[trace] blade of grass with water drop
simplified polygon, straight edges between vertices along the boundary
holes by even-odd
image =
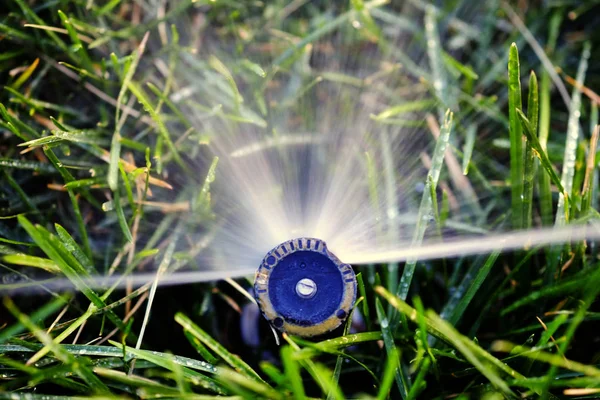
[[[199,340],[233,368],[248,377],[255,380],[262,381],[262,378],[247,364],[238,356],[231,353],[228,350],[199,327],[190,319],[185,315],[181,313],[177,313],[175,316],[175,321],[180,324],[183,328]]]
[[[122,345],[118,344],[117,347],[110,346],[90,345],[83,345],[63,344],[63,348],[74,355],[108,357],[123,357]],[[209,363],[167,353],[153,351],[141,350],[137,353],[146,353],[156,356],[160,361],[171,356],[171,361],[181,366],[200,371],[213,374],[217,372],[217,368],[213,365]],[[29,347],[15,344],[7,345],[0,345],[0,353],[9,352],[21,352],[30,353],[42,348],[42,346],[33,344],[27,342]],[[134,353],[130,351],[131,347],[127,347],[126,357],[126,361],[130,360],[134,357]],[[161,364],[152,363],[158,366]]]
[[[510,167],[512,218],[514,229],[521,229],[525,226],[523,212],[523,188],[524,170],[523,141],[521,125],[517,113],[517,109],[522,110],[521,94],[520,71],[519,56],[517,46],[514,42],[510,47],[508,62],[508,93],[510,148]]]
[[[144,316],[138,339],[136,343],[136,350],[141,348],[142,343],[146,328],[149,321],[152,307],[160,279],[167,271],[172,261],[175,248],[181,233],[181,223],[178,223],[172,236],[171,237],[157,270],[154,281],[153,281],[151,286]],[[130,372],[134,369],[135,360],[131,363]]]
[[[89,274],[98,273],[93,263],[83,251],[69,233],[59,224],[55,224],[55,228],[58,236],[69,252],[71,252],[77,260]]]
[[[395,344],[390,326],[389,320],[381,303],[377,297],[375,300],[375,305],[378,318],[381,328],[382,336],[386,350],[388,359],[391,357],[399,358],[400,356]],[[409,378],[404,371],[401,360],[393,362],[398,365],[394,370],[393,376],[395,380],[402,399],[406,399],[408,392],[410,389],[410,382]]]
[[[389,135],[386,131],[382,130],[380,134],[380,142],[383,172],[383,176],[385,196],[385,203],[387,207],[385,214],[387,217],[387,223],[388,229],[386,233],[389,240],[395,240],[399,235],[399,223],[397,213],[399,207],[397,193],[397,179],[394,166],[395,162]],[[391,262],[387,264],[387,287],[389,291],[394,292],[397,290],[399,264]],[[393,310],[390,305],[388,309],[388,314],[392,314]]]
[[[8,159],[0,158],[0,167],[5,168],[10,168],[26,170],[30,170],[41,173],[57,173],[54,167],[48,163],[35,161],[26,160]]]
[[[206,177],[194,201],[191,206],[192,210],[200,214],[201,215],[205,215],[210,212],[211,206],[211,202],[210,185],[214,182],[216,175],[216,169],[220,158],[215,156],[212,161],[207,173]]]
[[[216,56],[212,55],[209,58],[208,63],[212,68],[225,78],[231,89],[234,99],[234,108],[238,113],[240,104],[244,101],[241,95],[233,76],[229,70],[223,62],[219,60]]]
[[[421,245],[432,209],[431,192],[437,185],[443,164],[445,152],[449,141],[452,128],[453,113],[448,110],[445,115],[444,121],[441,127],[440,134],[436,144],[432,159],[431,167],[428,173],[426,184],[422,197],[419,209],[417,216],[417,220],[412,240],[412,246],[417,246]],[[417,263],[417,259],[411,259],[406,262],[397,290],[397,295],[402,299],[406,299],[408,294]],[[392,321],[396,320],[392,317]]]
[[[175,369],[172,363],[177,362],[175,356],[169,354],[137,349],[123,345],[110,339],[108,342],[121,351],[121,355],[125,354],[129,354],[141,359],[148,361],[156,365],[171,371]],[[191,382],[215,393],[222,394],[227,393],[214,380],[190,368],[195,368],[187,363],[182,364],[178,362],[183,367],[180,367],[185,378]],[[207,363],[199,363],[196,368],[206,372],[217,373],[217,369]]]
[[[557,226],[564,226],[568,221],[566,215],[569,207],[565,204],[566,196],[570,195],[573,189],[573,182],[575,171],[575,163],[576,159],[577,143],[579,135],[579,124],[581,104],[581,92],[579,88],[583,84],[585,77],[591,52],[591,46],[589,42],[585,42],[578,68],[576,80],[578,85],[573,89],[569,112],[569,118],[567,124],[567,130],[564,154],[563,159],[563,166],[561,178],[561,182],[565,190],[565,194],[559,194],[559,199],[557,209],[555,224]]]

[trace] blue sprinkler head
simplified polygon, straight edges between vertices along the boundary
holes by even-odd
[[[356,277],[351,266],[343,263],[332,253],[328,250],[325,241],[312,238],[298,238],[282,243],[267,253],[256,273],[254,288],[255,297],[263,315],[276,329],[290,334],[307,337],[321,335],[336,329],[347,318],[356,298]]]

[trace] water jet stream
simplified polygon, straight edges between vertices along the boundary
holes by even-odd
[[[557,245],[575,241],[590,240],[595,241],[600,240],[600,230],[590,226],[572,225],[559,228],[537,229],[478,237],[472,237],[435,243],[429,242],[417,247],[401,246],[374,251],[358,252],[351,248],[340,248],[328,245],[340,258],[344,262],[354,265],[385,263],[394,261],[401,262],[413,259],[426,260],[490,253],[494,251],[510,251],[546,245]],[[254,264],[240,265],[233,269],[219,268],[215,270],[193,271],[178,271],[160,277],[159,286],[167,286],[189,284],[214,281],[229,278],[253,278],[262,257]],[[118,283],[117,288],[123,288],[129,285],[137,287],[149,284],[156,279],[156,272],[139,272],[124,278],[118,274],[112,276],[94,275],[82,280],[92,288],[106,288]],[[66,278],[53,278],[29,283],[7,284],[2,286],[3,290],[17,290],[24,293],[41,285],[50,290],[59,291],[71,290],[75,286]]]

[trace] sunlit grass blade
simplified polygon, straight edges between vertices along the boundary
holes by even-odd
[[[523,189],[524,169],[523,142],[521,126],[517,114],[517,109],[522,110],[519,56],[517,47],[514,42],[510,48],[509,52],[508,67],[508,99],[510,131],[510,168],[513,228],[520,229],[524,227],[523,210]]]
[[[284,371],[290,386],[292,390],[293,395],[295,399],[301,400],[306,398],[304,387],[300,371],[300,367],[297,360],[294,358],[293,353],[294,351],[291,346],[283,346],[281,349],[281,357],[283,364]]]
[[[547,153],[547,144],[549,136],[550,126],[550,78],[547,72],[543,71],[540,79],[539,98],[539,128],[538,133],[539,137],[540,147],[543,153]],[[540,210],[543,225],[551,225],[553,220],[553,210],[552,195],[550,181],[550,175],[542,173],[538,175],[538,187]]]
[[[36,58],[33,63],[24,70],[17,79],[11,86],[13,89],[18,90],[31,76],[39,64],[39,58]]]
[[[523,201],[524,205],[524,228],[530,228],[532,224],[533,189],[536,171],[536,168],[534,151],[529,140],[527,140],[525,148],[524,177]],[[528,118],[532,134],[537,136],[538,134],[539,100],[537,78],[533,70],[530,75],[528,100],[527,109]]]
[[[61,269],[51,260],[33,256],[29,256],[24,254],[10,254],[2,257],[2,260],[10,264],[35,267],[42,269],[48,272],[56,274],[61,272]]]

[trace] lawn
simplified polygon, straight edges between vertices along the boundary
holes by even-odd
[[[0,14],[0,295],[0,399],[202,399],[209,398],[546,399],[600,398],[599,222],[598,115],[600,1],[551,0],[541,1],[370,1],[36,0],[4,0]],[[357,299],[340,328],[319,337],[300,337],[274,330],[261,315],[253,295],[254,273],[270,248],[300,236],[316,236],[356,272]]]

